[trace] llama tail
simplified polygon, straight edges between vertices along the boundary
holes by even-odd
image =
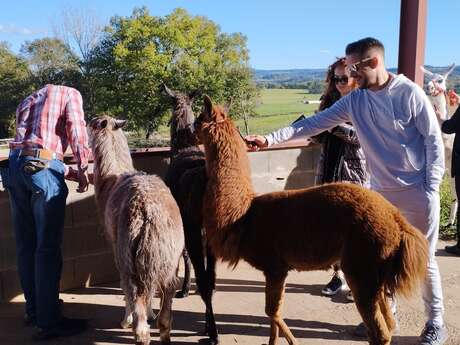
[[[399,250],[393,258],[391,273],[385,280],[385,287],[391,295],[397,294],[404,297],[410,297],[419,289],[426,276],[429,257],[428,242],[422,233],[417,229],[412,226],[399,214],[397,220],[401,229],[401,240]]]
[[[150,296],[154,293],[155,285],[154,277],[157,275],[153,256],[152,243],[152,235],[149,229],[149,225],[144,220],[141,224],[137,223],[127,224],[124,231],[119,231],[118,235],[117,248],[118,264],[120,271],[128,280],[133,296]]]

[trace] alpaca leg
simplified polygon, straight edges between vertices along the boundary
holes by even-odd
[[[128,303],[128,301],[125,301],[125,314],[123,319],[121,323],[121,327],[124,329],[130,328],[132,326],[133,322],[133,314],[131,304],[133,303]]]
[[[170,336],[172,321],[172,304],[173,298],[175,294],[175,288],[173,283],[169,286],[163,286],[162,289],[163,293],[161,298],[161,302],[160,311],[158,316],[157,325],[159,329],[160,335],[160,341],[161,345],[170,345]]]
[[[147,303],[150,299],[150,297],[146,295],[141,295],[136,298],[134,310],[134,317],[133,330],[135,334],[135,340],[137,344],[148,345],[150,344],[150,329],[149,325],[147,321],[147,309],[151,307]]]
[[[190,288],[191,280],[190,272],[191,266],[190,258],[188,252],[186,248],[184,248],[182,255],[184,262],[184,278],[183,282],[182,289],[176,293],[176,298],[183,298],[188,296]]]
[[[207,247],[206,273],[207,279],[207,286],[206,291],[204,294],[205,298],[206,310],[206,326],[207,332],[209,336],[211,345],[218,344],[218,337],[217,328],[213,311],[212,301],[213,293],[215,289],[216,274],[215,269],[215,264],[216,260],[209,247]]]
[[[356,305],[361,316],[368,329],[369,340],[371,345],[390,345],[391,339],[391,335],[389,329],[388,329],[386,320],[380,309],[380,297],[378,291],[383,288],[376,288],[370,280],[357,280],[349,279],[351,289],[354,297]]]
[[[396,323],[393,317],[393,314],[390,307],[388,303],[388,299],[384,291],[384,289],[382,289],[380,293],[379,300],[379,307],[382,314],[384,318],[389,332],[392,333],[396,327]]]
[[[285,280],[287,276],[287,271],[277,273],[265,272],[266,280],[266,305],[265,309],[266,313],[270,319],[270,334],[269,345],[274,345],[278,344],[279,328],[290,345],[297,344],[297,342],[287,325],[281,317],[281,309],[284,297],[284,290]]]
[[[203,241],[201,229],[202,228],[184,224],[187,246],[192,264],[195,272],[196,282],[199,294],[206,306],[205,321],[205,327],[204,334],[209,335],[210,343],[214,345],[218,343],[218,334],[213,312],[212,301],[213,292],[215,288],[215,258],[208,247],[206,250],[207,254],[205,266],[205,259],[203,247]]]
[[[153,321],[154,321],[156,317],[153,311],[153,299],[155,295],[155,291],[153,290],[152,290],[147,297],[147,319],[150,325]]]
[[[125,296],[125,314],[123,319],[121,323],[121,327],[124,329],[130,328],[132,326],[133,322],[133,314],[134,300],[132,296],[129,292],[127,288],[127,283],[125,279],[121,277],[121,281],[120,284]]]

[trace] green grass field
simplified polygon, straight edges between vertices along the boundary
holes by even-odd
[[[306,113],[312,114],[318,105],[316,104],[305,104],[301,101],[308,100],[319,100],[320,95],[316,94],[309,94],[301,89],[263,89],[260,96],[259,104],[256,109],[256,114],[260,116],[287,115]]]
[[[256,115],[249,117],[249,132],[252,134],[264,134],[288,125],[300,116],[300,114],[311,115],[317,109],[319,104],[304,104],[303,100],[319,100],[320,94],[307,94],[303,89],[263,89],[259,100],[258,101],[259,105],[255,109]],[[157,141],[153,144],[144,140],[140,139],[130,142],[131,146],[163,146],[168,144]],[[166,140],[169,140],[169,127],[163,125],[158,128],[157,134]],[[245,127],[243,119],[240,119],[235,122],[244,135],[245,133]]]
[[[303,89],[264,89],[261,93],[259,104],[255,111],[257,115],[249,117],[249,132],[253,134],[261,134],[269,132],[287,125],[299,117],[303,113],[306,115],[310,115],[318,108],[318,104],[304,104],[303,100],[318,100],[321,95],[315,94],[307,94]],[[235,122],[244,133],[244,121],[241,119]]]

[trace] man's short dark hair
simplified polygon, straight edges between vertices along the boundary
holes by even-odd
[[[346,55],[348,55],[355,54],[362,58],[369,50],[374,49],[380,50],[382,54],[383,57],[384,55],[384,47],[382,43],[378,40],[374,38],[370,37],[367,37],[351,43],[346,46],[346,51],[345,49]]]

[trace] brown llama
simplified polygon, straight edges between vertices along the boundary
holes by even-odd
[[[172,301],[176,287],[176,276],[179,262],[184,245],[184,237],[180,213],[176,203],[169,190],[159,177],[145,174],[134,169],[126,138],[121,129],[126,121],[116,120],[108,116],[101,116],[90,121],[89,126],[90,139],[94,160],[94,175],[95,195],[100,215],[103,221],[106,233],[113,247],[116,265],[120,273],[121,286],[125,295],[126,307],[124,319],[121,324],[124,329],[132,326],[136,342],[145,345],[150,344],[150,332],[148,318],[152,316],[151,302],[155,291],[161,294],[161,308],[156,322],[160,332],[161,344],[170,344],[171,314]]]
[[[203,198],[206,182],[205,156],[203,151],[198,145],[198,140],[193,129],[195,117],[192,109],[192,105],[196,92],[189,95],[176,91],[171,90],[164,84],[163,89],[170,96],[173,106],[173,110],[170,122],[171,142],[171,161],[166,178],[166,182],[178,204],[180,209],[184,226],[185,238],[185,244],[194,268],[198,291],[206,307],[205,320],[205,334],[209,334],[209,342],[213,345],[218,343],[218,333],[213,311],[212,300],[216,280],[215,265],[216,260],[206,240],[206,234],[203,228],[202,209]],[[187,270],[186,272],[184,286],[187,282]]]
[[[235,266],[241,258],[263,272],[266,279],[266,313],[270,319],[270,345],[277,344],[280,330],[290,344],[298,344],[281,315],[281,307],[284,297],[285,280],[289,270],[305,271],[327,269],[335,262],[341,261],[344,274],[353,294],[359,312],[368,329],[369,341],[371,345],[389,345],[395,325],[386,297],[387,293],[409,296],[416,290],[425,276],[428,256],[427,241],[420,232],[409,224],[396,208],[379,194],[352,184],[338,183],[304,189],[277,192],[256,196],[253,191],[246,145],[231,120],[219,106],[213,106],[209,97],[205,96],[203,112],[196,121],[197,134],[205,147],[208,181],[203,203],[204,211],[204,222],[210,244],[216,256]]]

